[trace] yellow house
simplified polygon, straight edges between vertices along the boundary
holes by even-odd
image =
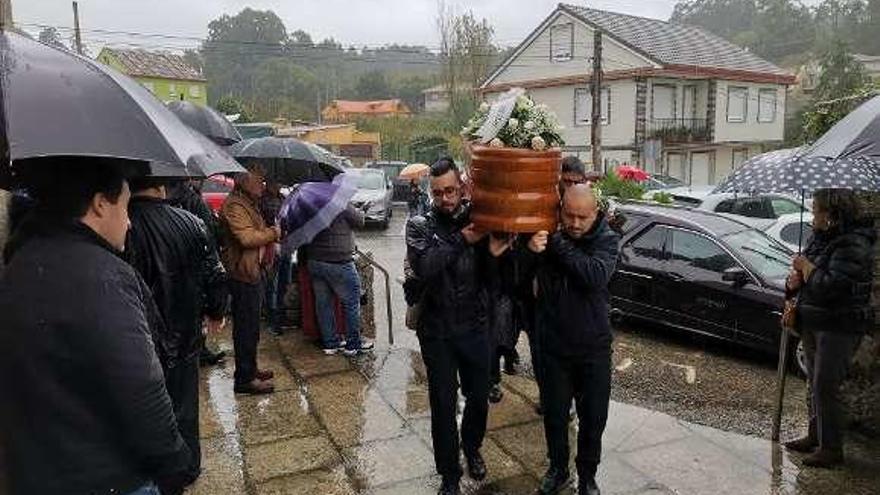
[[[280,137],[294,137],[304,141],[320,145],[333,153],[350,159],[354,165],[361,166],[370,161],[376,160],[380,157],[381,143],[380,134],[376,132],[363,132],[358,130],[354,124],[314,125],[304,125],[282,126],[277,128],[276,135]]]
[[[185,100],[207,106],[207,95],[206,80],[199,69],[189,64],[182,56],[165,52],[153,52],[142,50],[103,48],[98,56],[97,60],[118,70],[138,81],[161,100],[167,102],[174,100]]]

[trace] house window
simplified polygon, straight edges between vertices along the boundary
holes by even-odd
[[[668,85],[655,84],[652,88],[652,119],[674,119],[676,112],[676,98],[675,100],[676,86]]]
[[[200,98],[201,94],[201,88],[197,85],[191,85],[189,88],[189,93],[190,97],[195,98]]]
[[[575,88],[575,115],[574,126],[581,126],[590,125],[592,113],[592,96],[590,92],[590,88]],[[600,96],[601,110],[601,124],[606,125],[610,124],[610,88],[602,88]]]
[[[552,26],[550,30],[550,59],[554,62],[561,62],[573,60],[574,44],[574,25],[572,23],[558,25]]]
[[[734,149],[732,152],[732,160],[731,165],[732,169],[736,169],[745,162],[748,158],[748,151],[747,147],[742,149]]]
[[[729,87],[727,97],[727,121],[733,123],[742,123],[746,121],[747,115],[748,93],[748,88],[744,87]]]
[[[177,98],[177,89],[175,84],[170,82],[169,87],[169,98],[173,100]]]
[[[152,93],[155,93],[155,88],[153,83],[151,82],[142,82],[142,85],[148,90]]]
[[[683,87],[682,116],[683,118],[692,119],[696,118],[696,86],[692,85],[688,85]]]
[[[774,122],[776,117],[777,97],[777,93],[776,89],[759,89],[759,98],[758,121],[760,123],[770,123]]]

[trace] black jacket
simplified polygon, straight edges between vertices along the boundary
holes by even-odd
[[[190,212],[204,222],[212,246],[219,250],[219,242],[221,238],[219,221],[216,216],[195,187],[187,182],[181,182],[168,189],[168,195],[167,202],[173,206]]]
[[[804,254],[816,267],[798,294],[798,325],[801,330],[830,330],[851,333],[860,333],[866,331],[873,319],[870,302],[873,273],[873,248],[875,233],[873,227],[865,225],[843,232],[835,230],[817,231]]]
[[[150,289],[162,316],[165,330],[159,339],[164,354],[160,356],[165,367],[169,368],[199,353],[201,342],[202,317],[207,315],[214,319],[221,319],[225,312],[227,295],[225,271],[216,252],[210,245],[204,224],[193,215],[181,209],[172,207],[159,199],[135,197],[128,204],[131,227],[127,240],[125,256],[143,277]]]
[[[591,231],[579,239],[573,239],[560,232],[550,235],[545,253],[539,256],[529,253],[526,259],[531,259],[532,269],[536,271],[537,291],[535,323],[542,352],[563,356],[593,357],[609,354],[612,336],[609,318],[609,283],[614,271],[618,254],[619,235],[611,229],[602,214]]]
[[[407,260],[416,278],[418,286],[407,288],[409,302],[421,302],[421,315],[417,331],[420,337],[435,338],[446,338],[467,332],[488,330],[488,288],[490,280],[489,255],[484,245],[469,246],[460,232],[469,222],[469,207],[464,204],[459,213],[453,216],[433,210],[426,215],[413,217],[408,220],[406,230]]]
[[[365,218],[362,212],[350,205],[335,218],[327,228],[317,234],[314,239],[303,247],[306,259],[330,263],[343,263],[352,261],[355,253],[356,246],[353,228],[364,227]]]
[[[150,334],[150,325],[161,325],[161,321],[151,319],[149,290],[135,271],[106,242],[83,224],[52,224],[39,221],[18,231],[29,233],[26,238],[20,237],[10,253],[11,261],[0,284],[0,313],[3,323],[0,333],[0,412],[11,488],[13,494],[93,494],[128,493],[150,480],[164,479],[187,465],[189,453],[180,436]]]

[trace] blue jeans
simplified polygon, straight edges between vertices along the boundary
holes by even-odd
[[[359,277],[353,261],[342,263],[329,263],[313,260],[308,260],[308,267],[312,280],[317,315],[322,337],[322,345],[326,349],[339,347],[339,340],[335,322],[335,308],[333,298],[334,294],[339,298],[344,314],[347,330],[347,341],[346,348],[350,350],[360,349],[361,345],[360,328],[360,296],[361,290]]]
[[[136,490],[126,495],[161,495],[159,490],[154,483],[150,482]]]

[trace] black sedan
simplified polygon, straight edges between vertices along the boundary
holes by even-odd
[[[688,331],[724,339],[768,352],[776,352],[781,334],[780,319],[784,296],[784,281],[790,266],[792,253],[789,249],[742,222],[715,213],[685,208],[623,202],[615,209],[626,218],[618,268],[611,282],[612,310],[614,314],[649,320]],[[796,356],[799,367],[804,368],[802,347],[798,342]]]

